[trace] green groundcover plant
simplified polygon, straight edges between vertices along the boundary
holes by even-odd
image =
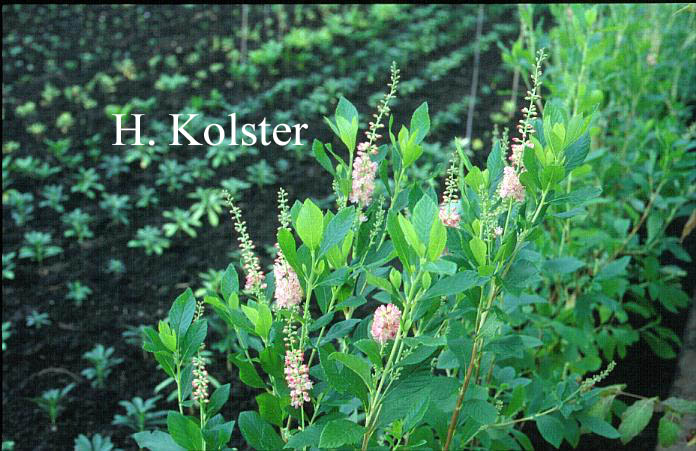
[[[292,203],[282,188],[278,195],[277,255],[271,273],[263,272],[240,208],[227,196],[242,253],[243,284],[231,263],[223,275],[218,292],[197,300],[189,288],[174,301],[167,319],[144,331],[144,349],[154,354],[162,369],[176,384],[176,408],[167,414],[167,431],[143,431],[133,436],[141,447],[153,450],[225,449],[237,426],[246,443],[256,449],[532,449],[532,442],[521,426],[532,423],[547,442],[558,448],[564,440],[577,447],[581,435],[588,432],[628,443],[643,430],[656,411],[661,412],[660,442],[673,443],[680,434],[680,418],[696,413],[694,401],[646,398],[625,392],[625,385],[600,385],[629,346],[642,336],[670,349],[668,340],[679,341],[656,323],[637,331],[627,320],[628,313],[650,308],[648,294],[633,287],[636,249],[651,248],[635,241],[643,222],[612,224],[622,235],[574,232],[574,220],[617,200],[602,196],[603,184],[588,175],[602,155],[590,162],[593,127],[601,120],[600,101],[587,100],[577,89],[570,107],[560,93],[541,104],[543,49],[535,52],[520,122],[512,136],[507,131],[495,136],[484,169],[473,164],[458,139],[440,194],[409,172],[420,157],[431,126],[427,102],[416,109],[408,123],[397,126],[388,106],[398,92],[399,70],[393,65],[388,93],[380,101],[363,139],[359,139],[359,111],[342,97],[333,117],[325,120],[340,142],[340,149],[315,140],[312,149],[318,163],[333,176],[336,208],[323,210],[310,199]],[[258,410],[242,412],[236,420],[225,420],[220,412],[230,395],[230,383],[220,385],[213,391],[203,355],[208,328],[204,310],[212,309],[226,324],[237,345],[229,358],[240,381],[257,391]],[[676,197],[693,177],[695,159],[687,153],[693,138],[674,136],[663,143],[667,155],[652,163],[671,172]],[[656,274],[653,282],[674,294],[674,309],[684,306],[677,275],[666,278]],[[690,201],[683,192],[680,206]]]

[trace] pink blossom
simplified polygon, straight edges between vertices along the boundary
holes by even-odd
[[[458,228],[461,218],[456,208],[456,204],[452,202],[443,202],[440,207],[439,217],[443,224],[447,227]]]
[[[531,148],[535,147],[531,141],[522,142],[518,139],[514,139],[517,143],[511,145],[512,152],[509,158],[510,162],[516,167],[520,166],[524,167],[523,158],[524,151],[526,147]]]
[[[279,248],[277,257],[274,263],[273,270],[276,285],[274,295],[277,307],[282,308],[291,308],[299,304],[303,297],[303,292],[297,275],[285,259]],[[278,249],[279,247],[276,243]]]
[[[520,183],[518,175],[513,167],[508,166],[504,168],[503,179],[500,186],[499,194],[502,199],[505,199],[509,197],[521,202],[524,200],[525,191],[523,185]]]
[[[303,353],[299,350],[287,350],[285,358],[285,379],[290,389],[291,401],[291,405],[296,408],[300,408],[304,402],[309,402],[310,398],[308,392],[313,388],[313,384],[309,378],[308,373],[309,371],[307,365],[303,363]]]
[[[193,391],[192,394],[192,398],[201,404],[208,402],[208,393],[209,377],[203,359],[194,356],[193,361],[194,368],[193,373],[194,378],[192,382]]]
[[[357,149],[360,154],[360,152],[367,153],[376,154],[378,153],[378,149],[376,145],[372,144],[371,146],[369,142],[362,142],[358,144]],[[375,136],[378,137],[379,135]]]
[[[366,147],[362,145],[368,143],[361,143],[356,157],[353,164],[352,183],[352,191],[350,197],[351,202],[365,206],[370,203],[375,186],[374,182],[377,169],[377,163],[371,161]]]
[[[371,328],[371,333],[373,338],[382,345],[386,343],[389,340],[395,339],[400,327],[401,312],[394,304],[389,304],[385,306],[383,305],[377,308],[375,312]]]
[[[245,280],[245,291],[253,291],[258,288],[261,289],[265,289],[267,285],[265,282],[265,276],[263,272],[256,266],[244,265],[243,268],[247,274]]]
[[[494,234],[497,236],[501,236],[503,234],[503,230],[500,226],[496,226],[494,230]]]

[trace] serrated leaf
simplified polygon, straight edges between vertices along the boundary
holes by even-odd
[[[412,135],[416,135],[415,144],[420,144],[428,134],[430,127],[430,121],[427,102],[423,102],[413,113],[410,124],[410,131]]]
[[[649,399],[642,399],[636,402],[625,410],[622,416],[622,421],[619,427],[618,431],[621,435],[621,440],[623,444],[627,443],[640,433],[647,425],[652,417],[656,400],[654,397]]]
[[[332,164],[325,151],[322,143],[316,139],[314,139],[312,148],[314,155],[317,160],[321,166],[334,176],[336,175]]]
[[[177,337],[179,340],[184,337],[193,319],[196,303],[193,293],[189,287],[183,293],[176,298],[169,312],[169,322],[171,327],[176,333]]]
[[[344,419],[340,419],[327,422],[321,433],[319,444],[319,448],[336,448],[357,443],[363,436],[365,428],[351,421]]]
[[[581,165],[584,161],[590,149],[590,139],[589,132],[586,132],[573,143],[565,149],[565,169],[566,175],[575,168]]]
[[[191,419],[175,411],[169,411],[167,419],[168,432],[177,444],[187,449],[193,450],[202,449],[203,447],[203,437],[199,425]]]
[[[269,393],[262,393],[255,398],[259,407],[259,415],[265,420],[277,426],[282,426],[283,416],[279,398]]]
[[[171,435],[161,431],[145,431],[136,433],[132,436],[135,440],[139,448],[146,449],[153,451],[186,451],[186,449],[178,445],[174,440]]]
[[[551,415],[542,415],[544,416],[537,417],[535,421],[538,429],[544,439],[548,442],[552,444],[555,448],[559,448],[564,436],[564,428],[562,423],[555,417]]]
[[[370,365],[365,361],[359,357],[353,355],[340,352],[334,352],[329,357],[329,359],[336,360],[340,362],[358,375],[368,389],[371,387],[372,383]]]
[[[229,398],[230,388],[230,383],[219,386],[210,397],[209,402],[206,407],[206,416],[213,417],[222,408]]]
[[[586,415],[582,415],[578,417],[583,427],[594,433],[607,438],[614,439],[619,438],[620,436],[619,432],[609,423],[600,418],[593,416]]]
[[[229,360],[239,368],[239,379],[246,384],[254,388],[264,388],[266,387],[265,383],[258,374],[255,368],[252,363],[246,361],[233,355],[230,355]]]
[[[480,286],[486,283],[489,278],[480,277],[476,271],[466,270],[450,276],[441,278],[423,295],[423,299],[433,298],[431,297],[449,296],[455,294],[462,293],[476,286]]]
[[[334,246],[342,242],[345,237],[350,230],[355,218],[355,210],[353,206],[342,210],[330,220],[326,228],[317,258],[321,257],[330,249]]]
[[[666,416],[661,417],[659,422],[658,429],[658,437],[659,445],[666,448],[676,444],[679,439],[680,434],[681,430],[680,425],[672,421]]]
[[[321,242],[323,235],[323,215],[321,211],[311,200],[307,199],[304,203],[299,213],[296,226],[298,234],[305,245],[311,249],[317,249]]]
[[[462,413],[466,414],[480,424],[491,424],[496,421],[498,413],[497,409],[491,404],[484,400],[476,399],[471,399],[464,402],[462,406]]]
[[[281,449],[285,446],[285,442],[281,438],[276,432],[271,425],[262,419],[256,411],[247,411],[240,413],[238,421],[239,428],[247,444],[258,450],[274,450]]]

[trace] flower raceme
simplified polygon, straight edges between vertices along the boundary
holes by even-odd
[[[374,181],[378,166],[377,163],[371,161],[369,154],[374,151],[374,146],[371,146],[367,143],[362,143],[358,145],[358,153],[353,163],[352,184],[352,191],[350,197],[350,201],[363,207],[370,203],[375,187]]]
[[[511,198],[517,201],[522,202],[524,199],[525,193],[523,185],[520,183],[518,175],[513,167],[508,166],[504,168],[504,173],[502,182],[500,186],[499,194],[502,199]]]
[[[389,340],[394,340],[399,330],[401,317],[401,312],[394,304],[389,304],[385,306],[383,305],[377,308],[375,312],[371,328],[371,332],[372,336],[380,345],[384,345]]]
[[[208,392],[209,378],[207,370],[205,368],[205,364],[202,358],[198,357],[193,357],[193,367],[194,365],[193,374],[194,378],[192,382],[193,391],[192,395],[193,399],[202,404],[208,401],[209,394]]]
[[[254,292],[259,292],[266,288],[265,277],[260,265],[258,256],[255,253],[255,247],[247,231],[246,223],[242,218],[242,213],[240,208],[234,204],[233,200],[229,193],[225,192],[226,200],[235,223],[235,230],[238,234],[238,241],[241,249],[242,257],[242,267],[246,275],[245,282],[245,291]]]
[[[303,291],[297,275],[287,262],[277,243],[275,248],[278,248],[278,254],[273,267],[273,271],[276,285],[274,297],[278,308],[292,308],[299,304],[303,297]]]
[[[286,381],[290,389],[291,405],[296,408],[300,408],[304,402],[310,402],[309,391],[313,388],[313,384],[309,378],[308,373],[309,371],[307,365],[303,363],[303,354],[301,350],[289,350],[286,351],[284,372]]]
[[[458,228],[461,218],[459,214],[456,210],[456,205],[452,202],[443,202],[440,207],[439,213],[439,217],[443,224],[447,227]]]

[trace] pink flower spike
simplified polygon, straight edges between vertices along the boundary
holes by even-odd
[[[499,194],[502,199],[512,198],[521,203],[524,199],[525,193],[524,186],[520,183],[518,175],[513,167],[507,166],[504,169],[504,175],[499,190]]]
[[[371,328],[371,332],[372,336],[380,345],[384,345],[387,341],[395,339],[400,327],[401,312],[394,304],[389,304],[385,306],[383,305],[377,308],[375,312]]]
[[[278,254],[273,267],[273,271],[276,285],[274,295],[277,308],[292,308],[298,305],[301,301],[303,297],[303,291],[297,275],[290,265],[288,264],[279,248],[278,244],[275,245],[278,249]]]
[[[358,153],[353,163],[352,182],[352,191],[350,197],[350,201],[361,206],[366,206],[370,203],[375,186],[374,182],[378,166],[377,163],[371,161],[368,153],[369,149],[369,143],[361,143],[358,147]]]
[[[439,217],[443,224],[447,227],[458,228],[461,218],[457,211],[456,206],[453,202],[447,203],[443,202],[440,207]]]
[[[291,405],[296,408],[300,408],[304,402],[310,402],[309,391],[313,388],[313,384],[309,378],[308,373],[309,371],[307,365],[303,363],[303,353],[299,350],[287,350],[285,358],[285,369],[286,381],[290,389],[291,401]]]

